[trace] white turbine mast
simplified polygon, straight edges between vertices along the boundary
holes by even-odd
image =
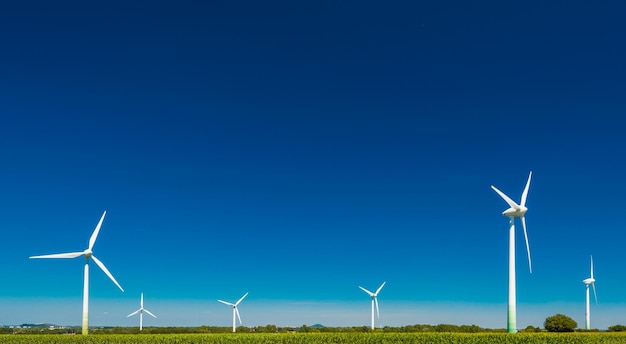
[[[378,302],[377,298],[379,293],[386,283],[386,281],[380,285],[380,287],[375,291],[377,292],[372,292],[366,289],[361,286],[359,286],[359,288],[368,294],[371,298],[371,330],[375,329],[374,307],[375,308],[378,318],[380,318]]]
[[[137,310],[126,316],[130,317],[138,313],[139,313],[139,317],[140,321],[139,328],[140,332],[143,328],[143,312],[144,312],[155,318],[157,318],[156,316],[146,309],[144,307],[144,302],[143,293],[141,293],[140,302],[140,308]]]
[[[81,256],[85,256],[84,275],[83,308],[82,323],[82,335],[88,335],[88,324],[89,282],[89,262],[90,258],[94,261],[99,268],[109,277],[122,292],[124,291],[120,285],[102,262],[93,255],[93,248],[101,227],[106,214],[105,210],[102,216],[90,238],[88,248],[81,252],[77,252],[54,254],[34,256],[29,257],[30,259],[49,258],[75,258]]]
[[[248,294],[248,292],[246,292],[237,302],[233,303],[221,300],[216,300],[219,302],[227,305],[232,307],[233,309],[233,319],[232,332],[236,332],[236,318],[238,318],[240,324],[242,324],[241,318],[238,310],[238,306],[242,301]]]
[[[590,264],[590,277],[582,281],[586,287],[586,300],[585,323],[585,329],[590,331],[590,296],[589,287],[591,284],[593,291],[595,300],[597,305],[597,297],[595,285],[594,272],[594,268],[593,259],[590,255],[591,266]]]
[[[509,286],[508,303],[507,332],[512,333],[517,332],[516,321],[516,283],[515,260],[515,230],[514,219],[520,216],[523,229],[530,273],[532,273],[532,265],[525,219],[525,214],[527,211],[526,202],[532,175],[531,170],[526,185],[522,194],[520,204],[518,204],[501,191],[492,185],[491,188],[499,194],[506,202],[511,207],[501,214],[509,218]]]

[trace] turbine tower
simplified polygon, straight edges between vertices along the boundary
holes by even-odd
[[[596,303],[597,303],[597,296],[595,286],[593,259],[590,255],[591,260],[590,277],[582,281],[586,286],[586,301],[585,324],[585,329],[590,331],[590,297],[589,286],[592,286]]]
[[[102,216],[90,238],[88,248],[81,252],[76,252],[55,254],[34,256],[29,257],[30,259],[47,258],[75,258],[81,256],[85,256],[84,275],[83,308],[82,321],[82,335],[88,335],[88,323],[89,279],[89,262],[90,258],[94,261],[99,268],[113,281],[122,292],[124,291],[120,285],[101,261],[94,256],[92,250],[96,240],[105,216],[106,214],[106,210]]]
[[[239,323],[242,324],[242,323],[239,312],[237,307],[242,300],[248,295],[247,291],[236,303],[232,303],[221,300],[217,300],[217,301],[232,307],[233,309],[233,320],[232,333],[236,332],[236,316],[239,320]]]
[[[499,194],[506,202],[511,207],[501,214],[509,218],[509,281],[508,304],[507,329],[508,333],[513,333],[517,332],[516,323],[516,283],[515,260],[515,230],[514,219],[521,216],[521,221],[524,233],[530,273],[532,273],[532,267],[525,218],[525,214],[528,210],[525,206],[529,189],[532,174],[531,170],[527,182],[521,197],[521,201],[519,205],[502,192],[492,185],[491,188]]]
[[[378,318],[380,318],[379,311],[379,309],[377,297],[379,293],[383,287],[386,283],[386,281],[384,281],[376,291],[375,293],[372,292],[366,289],[361,286],[358,287],[372,297],[370,298],[372,299],[371,304],[371,329],[373,330],[375,329],[374,308],[376,308],[376,312],[378,316]]]
[[[138,313],[139,313],[139,317],[140,321],[139,330],[141,331],[143,328],[143,312],[145,312],[151,316],[155,318],[157,318],[156,316],[146,309],[144,307],[143,297],[143,293],[141,293],[140,304],[140,308],[137,310],[128,315],[127,317],[130,317]]]

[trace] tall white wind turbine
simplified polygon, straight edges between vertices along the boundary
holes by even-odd
[[[590,330],[590,297],[589,286],[592,286],[596,303],[597,303],[597,296],[595,287],[594,270],[593,259],[590,255],[591,263],[590,273],[590,277],[582,281],[586,286],[586,303],[585,322],[585,326],[586,330]]]
[[[371,298],[371,330],[375,329],[374,307],[376,309],[376,313],[378,316],[378,318],[380,318],[378,302],[377,297],[379,293],[386,283],[386,281],[380,285],[380,287],[375,291],[377,292],[372,292],[366,289],[361,286],[358,287],[372,297]]]
[[[520,217],[523,228],[530,272],[532,273],[532,269],[531,258],[526,227],[525,214],[528,210],[525,206],[529,189],[532,174],[531,170],[527,182],[521,197],[521,201],[519,205],[498,189],[492,185],[491,188],[499,194],[506,202],[511,207],[501,214],[509,218],[509,282],[508,305],[507,330],[510,334],[517,332],[516,323],[516,283],[515,260],[515,231],[514,218]]]
[[[139,317],[140,321],[139,330],[141,331],[143,328],[143,312],[144,312],[155,318],[157,318],[156,316],[146,309],[144,307],[144,302],[143,293],[141,293],[140,304],[140,308],[137,310],[128,315],[127,317],[130,317],[138,313],[139,313]]]
[[[247,291],[237,302],[233,303],[228,302],[221,300],[217,300],[217,301],[232,307],[233,309],[233,323],[232,332],[236,332],[236,316],[239,320],[239,323],[242,324],[242,323],[239,312],[237,306],[238,308],[239,303],[248,295]]]
[[[83,309],[82,320],[82,335],[88,335],[88,323],[89,279],[89,262],[90,258],[94,261],[99,268],[109,277],[123,293],[123,289],[113,276],[101,261],[94,256],[92,250],[103,222],[106,212],[106,210],[102,216],[90,238],[88,248],[81,252],[77,252],[54,254],[34,256],[29,257],[30,259],[47,258],[75,258],[81,256],[85,256],[84,275]]]

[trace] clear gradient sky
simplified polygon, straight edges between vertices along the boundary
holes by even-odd
[[[533,171],[526,216],[534,271],[529,275],[522,233],[518,230],[518,327],[542,326],[545,317],[563,312],[584,326],[584,280],[589,274],[589,255],[594,254],[599,304],[592,306],[592,328],[626,323],[626,284],[624,235],[626,70],[626,2],[542,1],[468,3],[464,1],[309,1],[198,1],[152,2],[17,1],[0,6],[0,325],[39,321],[78,326],[81,320],[82,260],[28,260],[30,255],[82,251],[104,210],[108,212],[94,250],[127,292],[123,293],[93,264],[91,276],[90,325],[137,326],[138,320],[125,317],[139,306],[139,294],[144,291],[146,307],[160,318],[144,318],[145,326],[231,325],[231,310],[216,299],[235,301],[246,292],[250,293],[239,307],[244,325],[303,325],[356,326],[369,325],[370,299],[357,286],[373,289],[388,281],[380,296],[381,326],[450,323],[502,328],[506,326],[508,222],[500,213],[509,206],[489,187],[493,184],[518,202],[529,172]]]

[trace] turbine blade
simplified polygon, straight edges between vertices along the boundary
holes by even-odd
[[[142,310],[140,309],[137,310],[126,316],[129,317],[130,317],[140,312]]]
[[[145,312],[155,318],[157,318],[157,316],[156,316],[146,309],[144,309]]]
[[[122,292],[124,292],[123,288],[120,285],[109,271],[102,262],[93,255],[91,257],[94,261],[101,269],[118,287]]]
[[[375,295],[377,296],[378,294],[386,283],[386,281],[381,284],[381,285],[376,291]]]
[[[227,305],[233,307],[235,307],[235,304],[221,300],[216,300],[219,302]]]
[[[105,210],[94,231],[91,236],[89,242],[89,249],[91,250],[93,247],[97,238],[99,232],[105,216],[106,215],[106,211]]]
[[[248,292],[247,292],[234,304],[237,305],[248,295]]]
[[[595,285],[595,281],[594,283],[592,283],[593,290],[596,303],[596,304],[598,303],[596,291]]]
[[[143,293],[141,293],[140,301],[140,305],[142,309],[144,304],[143,299]]]
[[[492,185],[491,188],[499,194],[507,203],[511,207],[515,209],[520,209],[520,206],[516,203],[510,198],[498,189]]]
[[[359,287],[359,288],[368,294],[372,297],[376,296],[375,295],[375,294],[364,288],[360,286]]]
[[[529,247],[529,243],[527,233],[525,217],[523,215],[521,218],[523,229],[525,239],[526,247],[528,258],[529,267],[530,273],[532,273],[532,269],[531,256]]]
[[[52,254],[46,255],[30,256],[29,259],[49,258],[75,258],[80,256],[84,254],[84,252],[71,252],[73,253],[68,253]]]
[[[593,280],[594,276],[594,273],[593,260],[592,256],[590,256],[591,260],[591,277]]]
[[[529,176],[524,190],[522,194],[521,201],[521,206],[525,206],[528,193],[529,189],[530,181],[531,181],[532,171],[529,174]]]
[[[240,324],[242,324],[241,318],[237,307],[234,307],[235,312],[238,318]]]
[[[380,319],[379,308],[377,297],[375,297],[374,300],[376,308],[377,315],[378,319],[379,317]]]

